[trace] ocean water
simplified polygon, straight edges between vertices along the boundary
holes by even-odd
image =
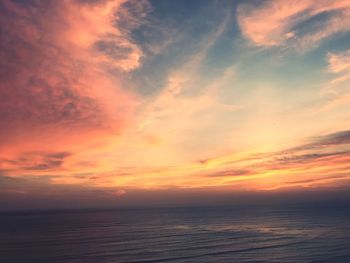
[[[350,262],[350,208],[342,206],[317,207],[309,206],[307,207],[223,207],[155,209],[125,209],[106,211],[71,211],[6,213],[0,214],[0,263],[42,263],[59,262],[72,263],[165,262],[332,262]]]

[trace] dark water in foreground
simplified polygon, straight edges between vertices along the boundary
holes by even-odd
[[[342,207],[317,208],[313,207],[295,208],[257,207],[235,208],[200,208],[128,210],[77,212],[46,212],[7,214],[0,214],[0,263],[21,262],[45,263],[54,262],[83,263],[152,262],[344,262],[350,262],[350,209]]]

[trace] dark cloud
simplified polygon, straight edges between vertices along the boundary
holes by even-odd
[[[337,145],[344,144],[350,144],[350,131],[348,130],[344,131],[342,131],[330,134],[320,138],[315,144],[321,146]]]
[[[344,131],[340,131],[325,135],[312,138],[310,143],[305,144],[298,147],[292,148],[291,151],[304,150],[319,148],[322,148],[332,146],[343,145],[350,144],[350,133],[349,129]]]
[[[3,175],[0,174],[0,184],[1,186],[6,187],[6,185],[15,183],[21,180],[18,178],[11,177]]]
[[[339,156],[346,156],[350,154],[350,152],[348,151],[344,151],[340,152],[320,153],[299,154],[297,153],[299,152],[293,152],[280,155],[276,156],[275,159],[276,162],[281,164],[302,163],[308,162],[319,159],[323,158]]]
[[[60,168],[63,164],[65,159],[71,155],[70,153],[66,152],[42,153],[40,152],[34,152],[30,153],[21,154],[21,155],[15,159],[7,160],[9,159],[4,159],[0,160],[0,164],[5,167],[7,167],[7,172],[12,170],[25,171],[38,171],[54,169]]]
[[[331,176],[319,178],[309,179],[304,180],[300,180],[296,181],[288,182],[288,184],[304,184],[313,183],[322,182],[326,180],[330,180],[345,179],[349,179],[350,181],[349,175],[335,175]]]

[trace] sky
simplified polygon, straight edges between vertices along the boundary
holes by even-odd
[[[346,0],[260,0],[216,1],[172,0],[48,0],[1,0],[0,5],[0,209],[18,209],[72,207],[95,207],[162,204],[167,205],[198,203],[244,203],[261,197],[274,199],[291,194],[303,198],[348,192],[350,184],[350,1]]]

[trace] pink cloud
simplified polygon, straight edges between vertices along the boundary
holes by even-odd
[[[350,49],[348,50],[343,52],[337,53],[329,53],[328,56],[329,70],[333,73],[350,73]]]
[[[27,151],[46,149],[49,144],[72,145],[86,141],[91,142],[105,132],[119,133],[132,116],[133,111],[138,102],[136,96],[122,88],[128,85],[121,76],[139,67],[143,56],[142,51],[130,36],[131,30],[138,26],[148,10],[146,2],[135,3],[134,12],[140,12],[140,18],[124,7],[125,0],[105,0],[84,2],[79,0],[18,2],[7,0],[1,2],[0,28],[2,37],[0,52],[1,65],[0,70],[1,85],[0,90],[0,118],[1,156],[11,150]],[[38,148],[32,149],[27,145],[36,144]],[[116,74],[111,74],[112,69]]]
[[[126,193],[126,191],[121,189],[119,191],[118,189],[115,193],[115,195],[119,197],[125,195]]]
[[[321,41],[337,33],[342,32],[349,31],[350,25],[350,2],[346,0],[338,1],[320,0],[322,1],[304,0],[296,0],[292,1],[276,0],[272,0],[262,2],[257,6],[247,2],[240,5],[238,9],[238,23],[244,36],[257,46],[263,46],[267,47],[287,45],[289,42],[302,48],[316,45]],[[329,13],[331,15],[311,26],[301,25],[301,23],[306,22],[318,15]],[[302,33],[299,30],[300,28],[308,33]]]
[[[331,95],[327,100],[327,101],[320,109],[320,111],[327,111],[347,104],[350,100],[350,91],[346,85],[350,79],[350,49],[345,51],[336,53],[329,52],[327,56],[328,68],[329,72],[335,75],[335,78],[324,88],[324,92],[327,96]]]

